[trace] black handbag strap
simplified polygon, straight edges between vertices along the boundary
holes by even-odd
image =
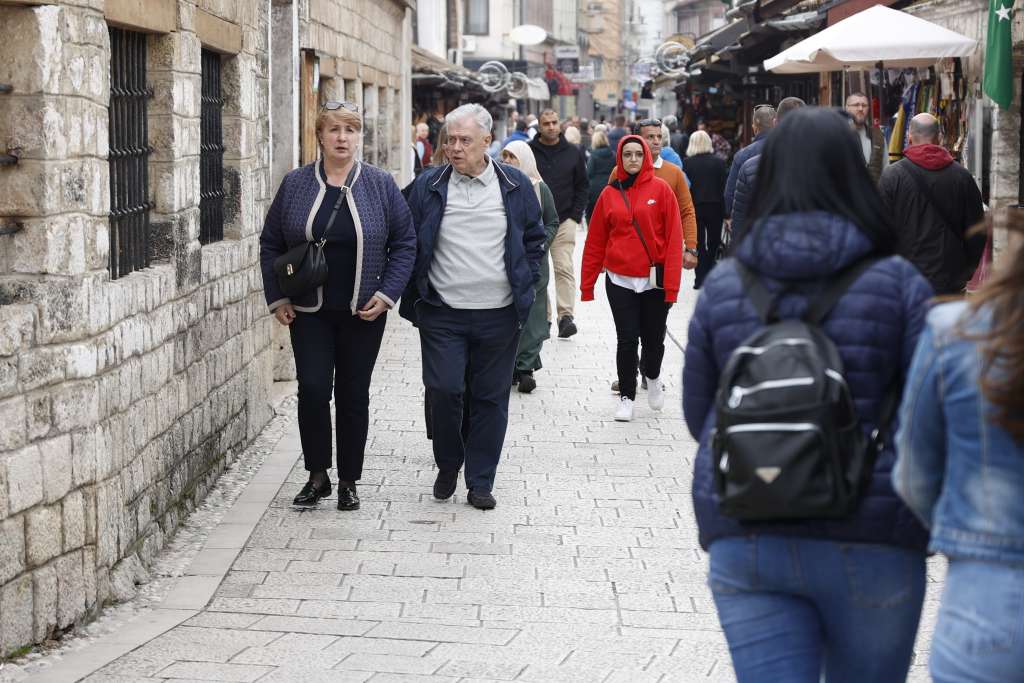
[[[907,172],[914,181],[919,191],[931,205],[939,216],[941,221],[946,227],[956,238],[959,242],[963,243],[966,237],[952,224],[947,216],[947,212],[943,210],[942,205],[938,202],[921,169],[907,158],[905,165]]]
[[[655,265],[654,259],[652,258],[651,253],[633,212],[626,193],[619,181],[615,181],[615,185],[619,190],[631,219],[634,228],[637,234],[640,239],[651,266]]]
[[[341,186],[338,198],[334,204],[333,208],[323,233],[317,244],[322,248],[326,243],[327,235],[334,223],[338,212],[350,189],[359,162],[355,162],[346,179],[345,184]]]

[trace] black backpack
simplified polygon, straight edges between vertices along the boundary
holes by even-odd
[[[773,311],[784,290],[773,296],[750,270],[736,262],[747,293],[764,325],[734,350],[722,372],[716,400],[717,423],[712,438],[715,483],[721,513],[742,521],[761,521],[843,517],[854,511],[868,484],[877,453],[883,448],[879,436],[892,418],[898,399],[898,383],[885,394],[878,429],[869,438],[863,433],[837,348],[819,326],[839,299],[875,259],[864,260],[846,269],[816,298],[811,300],[801,319],[779,320]]]

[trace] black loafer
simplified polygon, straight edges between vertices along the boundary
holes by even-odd
[[[470,491],[468,495],[468,502],[475,508],[482,510],[488,510],[493,509],[496,505],[496,499],[490,492],[482,491]]]
[[[520,373],[518,388],[519,393],[529,394],[536,388],[537,384],[532,372],[524,372]]]
[[[293,506],[300,507],[311,507],[316,505],[320,499],[329,496],[332,491],[331,482],[328,480],[323,487],[318,488],[313,481],[308,481],[293,500]]]
[[[339,484],[337,510],[357,510],[360,506],[360,500],[357,494],[355,483],[349,484]]]
[[[453,495],[457,487],[459,471],[457,470],[451,473],[438,472],[433,487],[433,495],[436,500],[447,500]]]

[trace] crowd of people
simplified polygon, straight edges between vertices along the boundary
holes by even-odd
[[[307,480],[293,503],[313,506],[333,492],[328,470],[337,462],[338,510],[355,510],[369,421],[369,389],[388,311],[395,307],[419,329],[427,424],[437,470],[432,496],[451,499],[463,474],[469,504],[484,511],[495,507],[494,486],[509,418],[510,390],[531,394],[552,327],[563,340],[578,334],[574,303],[592,301],[601,274],[616,330],[616,421],[633,420],[638,390],[646,388],[649,409],[662,410],[667,394],[661,374],[668,314],[681,295],[683,270],[695,269],[696,306],[689,323],[682,386],[683,419],[698,444],[691,487],[701,546],[710,555],[709,583],[739,681],[900,681],[907,675],[925,593],[927,553],[942,552],[950,565],[931,652],[931,673],[937,681],[1013,681],[1024,676],[1024,359],[1024,222],[1006,213],[1010,246],[995,273],[971,299],[962,295],[985,247],[984,210],[975,180],[941,147],[938,123],[929,113],[913,118],[905,158],[890,164],[878,129],[866,123],[866,97],[854,92],[840,112],[791,98],[753,109],[753,141],[725,163],[706,130],[680,131],[675,121],[615,119],[610,126],[566,125],[554,110],[517,121],[508,138],[495,145],[492,116],[480,105],[465,104],[446,114],[431,143],[427,124],[413,147],[423,169],[403,191],[386,172],[358,160],[362,115],[353,103],[327,102],[316,121],[321,159],[286,175],[267,214],[259,252],[268,308],[290,332],[298,377],[298,420]],[[578,282],[572,258],[579,235],[585,239]],[[331,392],[338,416],[332,445]],[[547,299],[551,272],[556,301]]]

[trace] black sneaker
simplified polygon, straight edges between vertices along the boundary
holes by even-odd
[[[482,510],[488,510],[493,509],[496,505],[496,500],[490,492],[482,491],[471,491],[468,494],[468,502],[475,508]]]
[[[458,477],[459,471],[457,470],[451,473],[438,472],[433,487],[433,495],[436,500],[446,500],[453,495],[457,487]]]
[[[518,389],[519,393],[528,394],[532,392],[537,386],[536,380],[534,379],[532,371],[524,371],[519,373]]]
[[[558,323],[558,337],[563,339],[568,338],[574,335],[578,332],[577,328],[573,320],[572,316],[563,316]]]

